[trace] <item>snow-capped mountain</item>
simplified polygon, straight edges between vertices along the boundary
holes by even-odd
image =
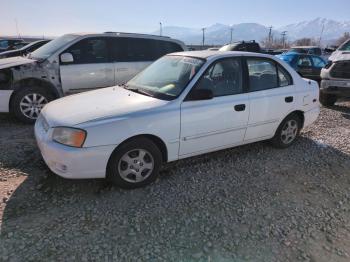
[[[301,38],[319,38],[321,34],[322,28],[324,25],[324,31],[322,37],[323,41],[327,42],[327,43],[342,36],[346,32],[350,32],[350,21],[341,22],[323,18],[317,18],[310,21],[306,21],[277,28],[273,32],[274,37],[280,37],[282,31],[287,31],[287,39],[291,41]],[[233,41],[242,40],[255,40],[260,41],[264,39],[268,36],[269,28],[266,26],[256,23],[243,23],[232,25],[233,31]],[[202,44],[202,32],[201,28],[193,28],[170,26],[163,27],[163,35],[170,36],[183,41],[187,44]],[[231,26],[218,23],[205,28],[205,44],[224,44],[229,42],[231,32],[230,30]],[[154,34],[160,34],[157,30]]]
[[[322,18],[317,18],[310,21],[304,21],[299,23],[293,24],[278,28],[279,31],[287,31],[289,36],[294,38],[294,39],[306,37],[313,38],[319,38],[321,34],[323,26],[325,31],[323,31],[322,38],[326,40],[336,39],[346,32],[350,32],[350,21],[345,21],[341,22],[333,20]]]

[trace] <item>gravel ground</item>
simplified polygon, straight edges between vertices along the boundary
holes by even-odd
[[[330,109],[323,108],[319,120],[311,127],[304,131],[296,144],[287,150],[277,150],[263,142],[183,160],[165,167],[159,180],[145,188],[129,191],[109,186],[102,180],[72,181],[60,178],[52,174],[42,161],[34,140],[32,127],[20,124],[7,115],[0,115],[0,261],[179,261],[350,261],[350,255],[350,103],[341,103]]]

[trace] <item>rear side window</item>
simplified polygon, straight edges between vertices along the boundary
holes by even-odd
[[[281,66],[277,66],[278,71],[278,75],[279,87],[282,87],[292,85],[293,83],[291,75],[283,68]]]
[[[88,39],[84,39],[76,43],[67,49],[64,53],[71,53],[74,60],[73,64],[82,64],[101,63],[105,63],[109,61],[108,55],[107,40],[106,38],[90,38]],[[68,63],[71,64],[73,63]]]
[[[233,58],[231,59],[225,59],[217,62],[208,68],[205,74],[201,78],[195,88],[210,89],[213,93],[214,97],[224,96],[231,95],[239,94],[243,92],[242,77],[242,72],[241,59]]]
[[[325,67],[326,63],[325,61],[318,57],[314,57],[313,55],[312,59],[314,66],[318,68],[322,68]]]
[[[121,38],[113,38],[112,45],[113,61],[120,62],[128,62],[149,61],[153,61],[169,53],[178,52],[183,50],[180,45],[172,42],[151,39],[135,38],[119,37]]]
[[[262,58],[248,58],[247,61],[248,70],[250,86],[250,90],[251,92],[264,90],[278,87],[278,78],[276,66],[275,62],[271,60]]]

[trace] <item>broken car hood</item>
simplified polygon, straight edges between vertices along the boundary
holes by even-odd
[[[32,59],[21,57],[10,57],[12,58],[8,58],[0,59],[0,69],[8,68],[21,65],[28,64],[36,62],[37,61]]]

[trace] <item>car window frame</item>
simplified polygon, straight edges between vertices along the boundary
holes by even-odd
[[[247,71],[246,73],[246,68],[244,64],[244,57],[242,56],[230,56],[232,57],[227,57],[219,58],[214,61],[213,61],[207,66],[203,72],[198,78],[189,91],[183,100],[183,102],[194,102],[191,100],[189,100],[190,94],[197,86],[201,80],[202,78],[212,66],[224,60],[235,59],[239,59],[241,64],[242,70],[242,92],[237,94],[232,94],[220,96],[214,96],[213,99],[223,97],[233,96],[240,95],[247,93],[248,93],[248,91],[246,79]],[[195,100],[198,101],[208,101],[206,100]]]
[[[292,76],[288,70],[280,63],[273,59],[267,57],[251,56],[245,56],[244,59],[244,65],[246,74],[245,78],[246,84],[248,91],[246,92],[250,93],[259,92],[263,92],[269,90],[280,88],[284,88],[286,87],[293,86],[294,84],[294,80]],[[249,59],[264,60],[268,60],[272,62],[275,66],[277,79],[277,87],[268,88],[261,90],[251,90],[250,84],[249,71],[248,64],[247,60]],[[285,86],[281,86],[279,77],[278,72],[278,67],[282,68],[288,75],[289,79],[290,77],[291,82],[290,84]]]

